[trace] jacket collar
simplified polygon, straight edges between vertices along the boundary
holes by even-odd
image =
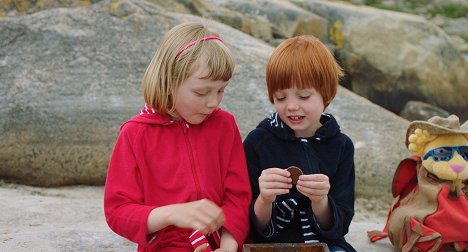
[[[127,123],[128,122],[136,122],[148,124],[159,125],[169,125],[175,122],[174,121],[168,114],[162,114],[152,108],[147,104],[145,104],[145,106],[141,109],[139,114],[135,116],[123,124],[121,127]],[[205,120],[206,121],[221,109],[218,108],[210,114]]]
[[[263,128],[269,131],[280,139],[292,141],[298,139],[295,135],[293,130],[285,123],[281,120],[277,112],[274,112],[270,117],[263,120],[256,128]],[[322,113],[320,120],[322,126],[315,132],[314,136],[307,138],[310,139],[314,139],[318,141],[323,141],[333,137],[340,133],[340,128],[335,118],[330,114],[326,113]]]

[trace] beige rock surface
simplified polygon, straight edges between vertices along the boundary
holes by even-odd
[[[136,246],[115,234],[108,228],[104,218],[102,201],[103,195],[103,187],[78,186],[55,188],[41,188],[12,184],[0,183],[0,251],[136,251]],[[375,229],[379,230],[383,228],[386,216],[387,202],[376,199],[369,200],[357,199],[356,204],[356,215],[346,239],[360,252],[373,251],[393,251],[387,238],[372,245],[367,238],[366,231]]]

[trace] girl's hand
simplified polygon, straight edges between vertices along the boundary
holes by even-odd
[[[214,251],[215,252],[229,252],[229,250],[220,248],[219,248]]]
[[[208,247],[208,243],[204,243],[206,244],[203,244],[197,247],[194,251],[195,252],[202,252]]]
[[[267,203],[272,203],[275,199],[277,195],[287,194],[292,187],[291,180],[289,172],[283,169],[277,168],[270,168],[263,170],[261,175],[258,180],[259,184],[260,193],[259,197],[260,197]]]
[[[206,199],[202,199],[200,200],[186,203],[178,204],[173,205],[171,212],[169,216],[169,221],[174,225],[178,227],[185,228],[190,228],[194,230],[200,230],[204,234],[218,230],[224,223],[225,219],[222,209],[214,203]]]
[[[308,175],[301,175],[296,186],[299,192],[306,196],[313,202],[318,202],[326,198],[329,192],[330,186],[329,179],[327,175],[321,174],[310,174]]]
[[[196,252],[203,252],[208,246],[208,244],[204,244],[199,246],[193,251]],[[215,252],[229,252],[229,250],[220,248],[219,248],[215,250],[213,251]]]

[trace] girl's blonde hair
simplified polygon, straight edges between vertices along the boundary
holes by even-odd
[[[152,59],[143,77],[142,86],[143,95],[146,103],[161,114],[173,114],[177,97],[176,93],[179,87],[191,74],[197,70],[197,60],[202,59],[210,70],[208,74],[201,77],[207,79],[228,81],[232,76],[234,69],[234,61],[231,51],[220,41],[215,39],[200,41],[209,36],[218,36],[218,34],[209,30],[201,24],[195,23],[183,23],[174,27],[166,33],[158,49]],[[180,52],[181,49],[193,41],[197,41],[193,45]]]
[[[326,46],[316,38],[312,36],[304,36],[290,38],[282,42],[274,51],[267,64],[266,71],[266,79],[270,103],[274,103],[273,96],[276,91],[284,89],[295,88],[304,89],[309,88],[313,88],[319,92],[323,99],[325,109],[334,98],[337,92],[338,83],[343,74],[342,69],[336,61]]]

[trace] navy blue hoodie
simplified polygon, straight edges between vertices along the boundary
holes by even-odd
[[[264,169],[275,167],[285,169],[290,166],[296,166],[301,168],[304,174],[313,174],[320,173],[328,175],[331,187],[328,196],[333,215],[333,224],[329,229],[325,230],[318,225],[312,213],[310,199],[298,192],[294,186],[288,194],[277,196],[276,201],[288,198],[292,198],[299,202],[298,210],[306,210],[313,231],[317,236],[320,242],[326,242],[329,247],[336,244],[350,251],[355,251],[352,246],[347,243],[344,238],[354,215],[355,183],[354,152],[354,146],[350,138],[341,132],[338,124],[332,115],[323,113],[320,120],[322,125],[316,132],[314,136],[306,138],[297,138],[292,129],[283,123],[276,112],[271,117],[263,120],[244,140],[244,144],[252,192],[252,202],[250,208],[251,236],[255,243],[304,243],[304,238],[299,214],[295,214],[291,223],[273,234],[266,235],[265,230],[259,230],[253,209],[254,204],[259,194],[259,188],[258,179]],[[273,207],[272,220],[273,222],[277,214]]]

